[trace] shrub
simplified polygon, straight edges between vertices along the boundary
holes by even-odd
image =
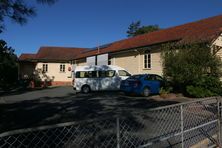
[[[216,94],[207,89],[204,88],[199,86],[188,86],[187,85],[186,90],[189,96],[193,97],[198,98],[206,97],[215,96]]]
[[[186,45],[180,46],[173,44],[166,44],[161,48],[164,48],[162,53],[163,61],[163,65],[164,71],[163,69],[164,76],[170,80],[174,90],[187,94],[194,97],[205,97],[214,95],[221,94],[221,88],[222,90],[220,79],[219,79],[222,75],[221,69],[222,65],[221,59],[211,52],[211,48],[205,44],[200,44]]]
[[[166,98],[171,91],[172,91],[172,87],[166,86],[168,87],[161,87],[160,92],[159,92],[161,97],[164,98]]]

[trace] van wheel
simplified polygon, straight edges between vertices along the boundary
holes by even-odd
[[[148,97],[150,94],[150,89],[147,87],[146,86],[143,90],[142,95],[146,97]]]
[[[82,93],[85,93],[86,94],[90,92],[90,87],[88,85],[84,85],[82,88]]]

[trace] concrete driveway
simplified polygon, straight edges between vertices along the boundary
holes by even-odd
[[[8,131],[8,130],[31,127],[35,126],[53,124],[72,121],[81,121],[91,119],[100,119],[108,117],[112,117],[118,115],[122,116],[129,115],[139,115],[140,112],[155,107],[177,103],[177,101],[169,101],[163,100],[159,101],[151,98],[139,97],[126,96],[119,92],[96,92],[88,94],[77,94],[73,91],[72,87],[56,87],[42,90],[38,90],[25,92],[16,92],[13,94],[2,96],[0,96],[0,132]]]

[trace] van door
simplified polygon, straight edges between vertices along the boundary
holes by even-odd
[[[102,90],[114,90],[118,89],[116,87],[115,74],[116,74],[114,70],[109,70],[107,71],[100,71],[99,74],[100,80],[100,84],[99,89]]]
[[[100,79],[98,75],[98,71],[88,71],[88,78],[86,80],[86,84],[88,84],[90,86],[91,90],[96,91],[100,90],[100,84],[99,86],[100,82]]]

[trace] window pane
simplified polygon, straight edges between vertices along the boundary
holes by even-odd
[[[144,79],[147,80],[155,80],[155,76],[153,75],[149,75]]]
[[[113,70],[109,70],[111,71],[106,71],[106,77],[113,77],[115,75],[115,71]]]
[[[122,70],[117,71],[119,72],[119,76],[130,76],[132,75],[127,72],[128,71]]]
[[[155,76],[156,78],[154,79],[161,81],[163,81],[163,78],[157,75]]]
[[[147,63],[145,61],[144,66],[144,68],[147,68]]]
[[[76,72],[75,77],[78,78],[88,78],[89,77],[89,73],[85,71],[79,71],[81,72]]]
[[[48,65],[47,64],[43,64],[42,70],[44,71],[42,72],[47,72],[48,70]]]
[[[63,65],[63,72],[65,72],[65,65]]]
[[[88,77],[91,78],[97,78],[97,71],[89,71],[88,73]]]
[[[60,72],[65,72],[65,66],[66,65],[62,64],[60,66]]]
[[[48,64],[45,64],[46,68],[46,73],[48,70]]]
[[[105,77],[106,75],[105,71],[99,71],[99,77]]]
[[[146,50],[144,53],[144,68],[151,68],[151,55],[149,50]]]
[[[151,57],[150,53],[149,55],[148,53],[148,59],[152,58]]]

